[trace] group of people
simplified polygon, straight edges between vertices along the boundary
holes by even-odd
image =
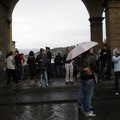
[[[29,56],[26,61],[27,65],[28,63],[29,73],[28,78],[26,82],[28,84],[30,83],[30,79],[33,78],[34,78],[35,83],[37,83],[38,82],[36,78],[36,75],[39,74],[40,76],[40,82],[39,86],[42,86],[42,80],[44,76],[45,80],[46,86],[50,85],[48,83],[49,78],[50,80],[51,64],[51,57],[50,48],[48,47],[46,47],[46,51],[42,48],[40,49],[40,53],[38,54],[36,58],[35,59],[35,55],[33,51],[31,51],[29,52]],[[16,85],[20,84],[20,80],[23,79],[24,75],[24,69],[25,59],[23,54],[20,54],[18,50],[16,49],[14,54],[11,50],[7,55],[5,60],[7,71],[7,86],[10,86],[11,85],[11,81],[12,79],[14,83],[15,81],[15,85]]]
[[[36,75],[39,74],[39,78],[40,80],[39,85],[41,88],[43,84],[44,83],[42,82],[44,77],[45,81],[45,85],[48,86],[49,86],[49,82],[51,75],[51,55],[50,48],[48,47],[46,47],[46,51],[42,48],[41,48],[39,53],[35,58],[34,52],[32,51],[30,51],[29,56],[27,60],[27,62],[29,69],[29,76],[27,80],[27,84],[31,83],[30,82],[30,79],[34,77],[35,83],[36,83],[38,82],[36,78]]]
[[[12,78],[13,82],[15,82],[16,86],[17,85],[19,84],[21,79],[23,79],[24,73],[24,64],[25,60],[23,56],[24,56],[23,53],[21,54],[20,55],[18,50],[16,50],[14,54],[13,51],[11,51],[6,55],[5,64],[6,62],[7,77],[7,85],[9,86],[12,84],[10,83]]]
[[[75,69],[76,71],[76,73],[80,73],[79,80],[79,85],[78,102],[77,102],[79,114],[83,114],[86,117],[95,117],[96,115],[92,110],[91,106],[91,102],[93,94],[95,81],[95,78],[93,73],[95,73],[98,75],[98,79],[101,81],[103,81],[107,79],[110,80],[111,76],[111,69],[115,69],[114,70],[115,79],[114,90],[115,95],[119,95],[119,87],[120,69],[120,49],[118,48],[113,50],[113,55],[112,57],[111,52],[108,47],[106,43],[104,45],[103,43],[103,48],[98,51],[98,53],[97,55],[93,48],[91,48],[87,51],[78,56],[72,60],[65,61],[65,65],[66,71],[65,79],[66,83],[71,82],[72,82],[73,79],[72,74],[73,76],[73,71]],[[70,52],[70,48],[67,48],[68,53]],[[67,53],[64,57],[66,58],[67,57]],[[112,63],[114,67],[115,68],[112,68]]]
[[[76,58],[71,60],[68,60],[66,61],[67,56],[71,50],[70,46],[69,48],[68,46],[66,49],[66,55],[65,53],[62,57],[59,51],[54,60],[54,61],[57,74],[57,76],[61,76],[65,75],[65,81],[66,85],[68,83],[74,83],[74,79],[77,78],[77,71],[75,67],[76,65]],[[106,43],[104,45],[103,43],[103,48],[101,49],[97,52],[93,51],[95,52],[93,53],[96,64],[98,68],[99,80],[101,81],[110,80],[111,72],[111,67],[110,69],[111,65],[110,67],[111,63],[111,52],[108,47]]]
[[[114,91],[116,95],[119,95],[119,88],[120,68],[120,49],[118,48],[114,49],[113,54],[113,56],[111,56],[111,52],[108,47],[106,43],[105,42],[102,49],[98,51],[97,55],[93,48],[91,48],[87,51],[83,53],[75,58],[70,60],[66,60],[67,57],[71,50],[70,46],[66,48],[66,54],[63,55],[63,58],[58,51],[58,54],[54,60],[56,67],[57,75],[62,77],[65,73],[65,82],[66,84],[70,83],[74,83],[74,69],[76,73],[76,77],[79,72],[80,76],[78,77],[79,81],[79,85],[78,104],[78,110],[80,114],[84,114],[84,116],[89,117],[94,117],[96,116],[91,109],[91,102],[93,94],[95,81],[94,83],[94,76],[93,72],[97,74],[98,74],[100,80],[103,81],[105,80],[105,74],[108,80],[109,78],[110,80],[111,72],[111,63],[113,63],[115,76],[115,82]],[[44,77],[46,86],[49,86],[49,82],[51,69],[51,57],[50,48],[48,47],[47,46],[46,51],[42,48],[40,49],[40,53],[38,54],[36,58],[35,59],[34,52],[30,50],[29,56],[27,60],[27,63],[29,67],[29,75],[27,80],[27,84],[29,84],[32,77],[34,77],[35,81],[35,83],[37,83],[36,76],[37,73],[39,73],[39,78],[40,80],[39,85],[41,88],[43,79]],[[10,85],[11,76],[12,74],[12,78],[16,85],[18,84],[21,76],[20,72],[21,66],[24,62],[24,59],[22,55],[17,51],[15,51],[15,55],[11,50],[6,58],[7,68],[7,85]],[[36,64],[37,62],[37,66],[39,71],[38,72],[36,68]],[[63,72],[63,67],[65,71]]]
[[[66,61],[67,56],[71,50],[71,48],[69,47],[66,48],[66,52],[62,57],[59,51],[54,60],[54,61],[57,74],[58,78],[60,76],[65,76],[65,82],[66,84],[70,82],[70,83],[74,83],[74,76],[73,71],[74,73],[73,67],[74,69],[73,65],[74,67],[73,61],[74,63],[74,60],[70,60]]]
[[[50,48],[48,47],[46,47],[46,51],[42,48],[40,49],[40,53],[38,54],[36,58],[35,57],[34,52],[32,51],[30,51],[29,56],[27,60],[27,62],[29,69],[29,76],[27,80],[27,84],[31,83],[30,82],[30,79],[34,77],[35,83],[36,83],[38,82],[36,78],[36,75],[39,74],[39,80],[40,78],[39,86],[42,87],[42,82],[44,77],[46,86],[50,85],[49,84],[48,80],[49,82],[51,75],[51,55]]]
[[[103,44],[103,49],[102,47],[101,51],[99,55],[100,55],[96,64],[96,58],[95,60],[93,48],[90,49],[84,53],[79,57],[78,56],[76,64],[76,68],[80,73],[80,83],[79,87],[78,102],[78,109],[79,113],[84,115],[86,117],[94,117],[97,115],[92,111],[91,106],[91,102],[93,94],[94,86],[95,82],[94,81],[94,77],[93,72],[98,73],[100,77],[98,78],[104,80],[105,71],[107,75],[110,75],[112,63],[111,65],[112,61],[114,65],[114,66],[115,82],[114,87],[114,91],[115,95],[119,95],[119,88],[120,70],[120,49],[118,48],[113,50],[113,55],[111,58],[111,53],[106,44]]]

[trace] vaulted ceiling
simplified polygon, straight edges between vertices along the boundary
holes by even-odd
[[[104,9],[104,2],[107,0],[82,0],[86,7],[88,11],[90,17],[101,17]]]
[[[104,9],[103,5],[104,7],[104,3],[105,3],[109,0],[82,0],[84,4],[86,7],[86,8],[88,11],[90,17],[101,17]],[[14,8],[18,1],[21,1],[19,0],[0,0],[0,3],[5,7],[8,9],[8,14],[7,12],[8,16],[8,20],[9,19],[11,18],[11,14],[12,14]]]

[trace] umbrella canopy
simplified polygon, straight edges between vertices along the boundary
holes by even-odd
[[[71,49],[71,51],[68,55],[66,60],[68,60],[72,59],[85,52],[91,48],[97,45],[99,43],[92,41],[88,41],[90,42],[86,42],[78,44],[72,51]]]

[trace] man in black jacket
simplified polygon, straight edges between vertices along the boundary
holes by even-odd
[[[105,75],[104,77],[105,73],[107,75],[107,79],[111,80],[110,79],[111,73],[111,52],[108,47],[107,44],[103,44],[103,48],[101,49],[100,54],[98,61],[100,62],[98,62],[99,64],[99,72],[100,76],[99,74],[101,80],[105,80]]]
[[[47,67],[48,63],[47,65],[48,60],[46,54],[44,53],[44,49],[42,48],[41,47],[40,52],[37,56],[36,59],[37,64],[38,63],[39,72],[40,76],[40,82],[39,86],[42,87],[42,83],[43,77],[44,75],[46,86],[50,85],[48,83]]]
[[[50,63],[47,68],[48,80],[49,81],[50,81],[51,75],[51,58],[52,56],[50,51],[50,47],[46,47],[46,52],[48,60],[49,58]]]
[[[56,71],[57,78],[58,77],[62,77],[63,75],[63,58],[60,53],[59,51],[54,60]]]

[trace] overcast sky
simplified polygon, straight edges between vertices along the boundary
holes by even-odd
[[[51,48],[60,47],[64,47],[72,45],[75,45],[84,41],[90,41],[90,29],[89,16],[87,11],[84,5],[81,0],[19,0],[19,1],[15,7],[12,18],[13,20],[13,39],[16,43],[16,47],[19,49],[30,48],[28,49],[35,48],[45,48],[45,46],[49,46]]]

